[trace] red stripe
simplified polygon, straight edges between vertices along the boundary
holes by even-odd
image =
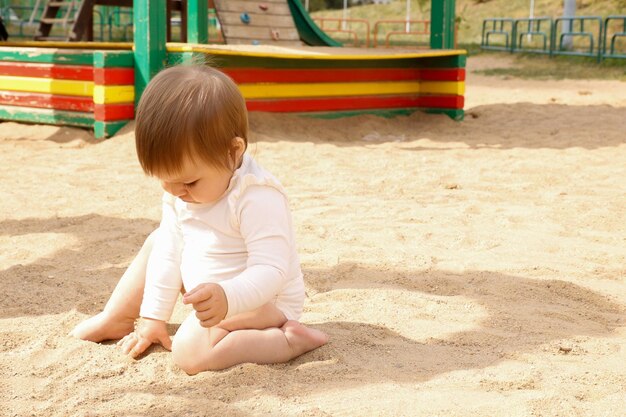
[[[94,81],[96,85],[134,85],[134,68],[94,68]]]
[[[93,111],[94,107],[93,98],[89,97],[81,97],[45,94],[18,92],[0,91],[0,104],[27,107],[45,108],[50,109],[89,112]]]
[[[93,67],[89,66],[75,65],[38,64],[36,63],[22,63],[0,62],[0,75],[17,76],[43,78],[48,78],[74,80],[93,81]]]
[[[465,69],[461,68],[428,69],[410,68],[369,69],[337,69],[333,70],[323,69],[276,69],[254,68],[241,68],[231,69],[225,68],[221,69],[238,83],[252,83],[271,82],[280,83],[309,82],[354,82],[377,81],[408,81],[413,80],[436,81],[465,81]]]
[[[421,107],[419,108],[433,108],[462,109],[464,105],[464,97],[455,95],[446,95],[442,96],[376,96],[298,99],[260,100],[247,100],[247,107],[249,111],[284,112],[304,112],[327,111],[354,110]]]
[[[95,104],[94,116],[95,120],[100,121],[108,121],[125,120],[129,120],[134,118],[134,104]]]

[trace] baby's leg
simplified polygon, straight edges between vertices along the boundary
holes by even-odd
[[[145,284],[146,266],[152,247],[153,237],[152,233],[147,239],[136,257],[120,279],[103,311],[77,325],[69,334],[74,337],[95,342],[112,339],[120,339],[134,330],[134,321],[138,318]]]
[[[201,326],[193,313],[184,321],[174,338],[172,350],[174,362],[186,372],[192,375],[202,371],[224,369],[240,363],[252,362],[262,364],[286,362],[304,353],[321,346],[327,342],[327,336],[321,332],[304,326],[296,321],[286,321],[283,313],[270,303],[259,309],[222,322],[217,326],[207,329]]]

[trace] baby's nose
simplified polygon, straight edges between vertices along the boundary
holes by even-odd
[[[175,197],[179,197],[185,194],[185,188],[183,184],[179,184],[163,182],[162,187],[169,193],[175,196]]]

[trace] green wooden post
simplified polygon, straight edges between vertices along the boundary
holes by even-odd
[[[430,45],[431,49],[454,49],[455,18],[455,0],[431,0],[431,34]]]
[[[208,4],[207,0],[188,0],[187,10],[188,14],[187,19],[187,39],[189,43],[205,44],[208,43]]]
[[[164,67],[167,55],[166,50],[166,0],[134,0],[133,12],[134,16],[135,73],[135,102],[137,103],[150,79]]]

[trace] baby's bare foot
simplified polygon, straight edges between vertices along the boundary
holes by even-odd
[[[130,333],[134,330],[134,320],[127,318],[122,319],[113,317],[104,312],[102,312],[77,325],[69,334],[70,336],[84,340],[95,342],[100,342],[105,340],[120,339]]]
[[[290,320],[281,328],[285,333],[285,335],[295,357],[315,349],[322,346],[328,342],[328,336],[321,331],[309,328],[294,320]]]

